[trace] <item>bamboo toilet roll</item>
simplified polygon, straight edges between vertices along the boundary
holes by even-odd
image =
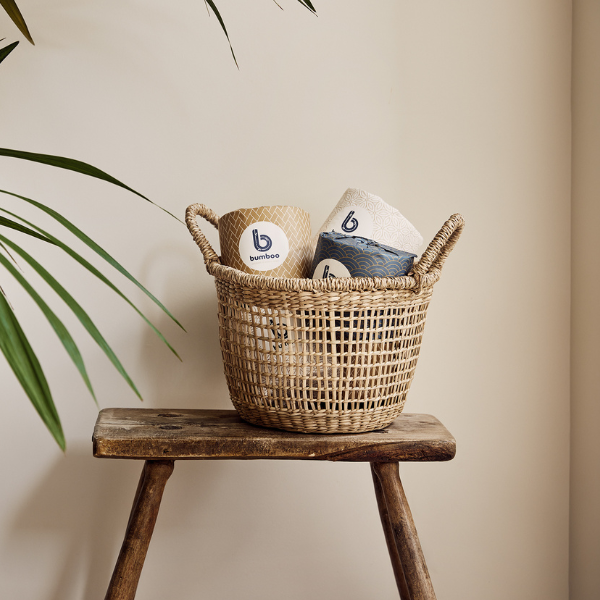
[[[312,257],[310,217],[307,212],[299,208],[291,206],[264,206],[256,208],[235,210],[220,217],[218,225],[222,264],[233,267],[246,273],[289,278],[308,278]]]
[[[359,189],[349,188],[344,194],[316,235],[328,231],[354,235],[374,240],[382,244],[408,252],[417,253],[423,242],[422,236],[412,224],[396,209],[385,202],[379,197]]]

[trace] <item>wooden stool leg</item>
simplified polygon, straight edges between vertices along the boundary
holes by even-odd
[[[394,540],[396,552],[389,551],[401,598],[403,600],[408,590],[408,600],[436,600],[436,598],[408,503],[400,480],[398,462],[392,463],[371,463],[373,474],[380,486],[380,492],[376,483],[376,494],[380,493],[384,502],[378,500],[381,517],[389,547]],[[400,569],[406,584],[404,590],[401,584]],[[387,526],[392,530],[388,534]],[[382,512],[382,504],[386,506]]]
[[[164,460],[150,460],[145,463],[140,479],[134,500],[125,536],[115,568],[104,600],[134,600],[140,576],[157,517],[165,485],[174,468],[174,461]]]
[[[387,506],[379,478],[375,471],[374,464],[371,462],[371,467],[376,497],[386,542],[392,565],[393,570],[401,600],[411,600],[407,585],[394,534],[391,523],[389,518]]]

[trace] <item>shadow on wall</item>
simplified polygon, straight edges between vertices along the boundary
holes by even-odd
[[[74,596],[74,588],[80,586],[83,577],[85,591],[81,597],[85,600],[101,597],[101,589],[106,586],[118,541],[119,519],[115,516],[126,514],[128,499],[134,493],[136,480],[134,473],[139,466],[133,463],[122,463],[119,468],[93,459],[90,447],[70,447],[66,456],[59,458],[22,504],[9,533],[15,542],[24,539],[29,541],[28,546],[35,547],[36,540],[51,536],[53,552],[62,554],[58,559],[55,553],[55,580],[47,584],[44,600],[63,600]]]
[[[224,374],[219,341],[216,291],[213,278],[205,272],[201,255],[192,248],[191,253],[177,247],[156,247],[147,257],[141,280],[158,279],[166,292],[158,295],[187,330],[187,334],[178,327],[163,313],[148,305],[147,314],[153,315],[151,319],[182,357],[182,363],[160,342],[149,328],[144,328],[140,351],[140,360],[146,373],[145,394],[149,401],[145,406],[171,408],[213,408],[226,409],[233,408],[230,401]]]
[[[276,464],[266,461],[178,461],[166,488],[156,528],[140,581],[139,596],[150,599],[171,597],[192,598],[201,590],[204,597],[224,600],[241,594],[252,600],[281,597],[302,598],[316,595],[351,600],[367,597],[373,582],[381,581],[393,593],[393,582],[366,464],[296,464],[293,469],[284,461]],[[6,540],[17,553],[16,562],[27,566],[27,572],[36,573],[36,562],[52,565],[38,600],[96,600],[104,596],[115,564],[143,461],[98,460],[91,456],[91,445],[78,445],[58,460],[19,507]],[[350,497],[352,527],[348,527],[348,515],[339,507],[347,505]]]
[[[66,456],[60,457],[21,505],[10,530],[10,545],[17,548],[37,548],[37,540],[52,539],[54,580],[47,583],[43,600],[64,600],[68,598],[95,600],[104,596],[117,557],[143,461],[98,460],[92,457],[91,445],[71,447]],[[215,490],[222,471],[217,463],[196,464],[198,478],[174,477],[167,487],[165,495],[176,507],[162,511],[159,520],[162,531],[171,528],[183,528],[190,519],[190,513],[202,510]],[[32,557],[23,557],[21,561],[31,563],[31,558],[40,556],[34,552]],[[35,572],[35,564],[30,564],[31,571]]]

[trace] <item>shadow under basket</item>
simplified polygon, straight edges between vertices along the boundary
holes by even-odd
[[[197,216],[201,216],[218,228],[218,216],[206,206],[195,203],[186,210],[186,223],[204,258],[207,270],[215,279],[218,301],[219,334],[225,374],[232,402],[242,419],[256,425],[306,433],[359,433],[386,427],[401,413],[414,375],[433,287],[440,277],[443,264],[462,232],[465,220],[456,213],[443,225],[408,276],[392,278],[287,279],[248,274],[222,264],[197,224]]]

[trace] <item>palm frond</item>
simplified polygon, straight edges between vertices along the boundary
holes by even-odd
[[[0,348],[12,370],[38,413],[63,451],[66,447],[64,435],[58,414],[46,379],[40,364],[4,294],[0,294]]]
[[[309,0],[299,0],[300,3],[307,8],[316,15],[316,10],[311,1]]]
[[[7,194],[22,200],[36,207],[53,218],[119,272],[135,285],[149,298],[182,329],[185,330],[181,324],[161,302],[135,278],[117,261],[88,236],[62,215],[49,207],[39,202],[21,195],[0,189],[0,193]],[[0,210],[17,218],[23,222],[35,228],[39,232],[43,232],[38,227],[18,216],[4,209]],[[48,239],[53,239],[55,244],[61,245],[57,239],[47,235]]]
[[[52,310],[25,278],[6,257],[0,254],[0,262],[27,292],[36,303],[49,322],[75,365],[79,371],[97,406],[98,405],[96,397],[84,363],[83,358],[74,340],[64,325]]]
[[[11,19],[15,24],[27,40],[32,44],[35,44],[29,31],[26,23],[19,9],[14,0],[0,0],[0,4],[5,10]]]
[[[144,195],[130,187],[103,171],[85,162],[64,157],[29,152],[10,149],[0,148],[0,156],[11,157],[47,165],[72,171],[102,180],[108,182],[125,189],[135,194],[159,208],[177,220],[181,222],[181,220],[167,210],[152,201]]]
[[[18,41],[8,45],[3,48],[0,49],[0,63],[15,49],[19,42]]]
[[[6,246],[0,242],[0,248],[10,259],[15,265],[16,266],[20,269],[20,268],[17,262]]]
[[[217,18],[226,37],[229,44],[232,55],[236,65],[239,68],[227,30],[224,22],[218,9],[213,0],[204,0],[208,10],[209,6]],[[298,0],[302,5],[316,15],[316,10],[310,0]],[[274,0],[277,6],[282,9],[276,0]]]
[[[66,289],[37,261],[28,253],[10,240],[4,236],[0,235],[0,241],[4,243],[25,260],[33,269],[57,294],[67,305],[75,315],[90,335],[102,350],[113,365],[140,399],[142,398],[136,386],[113,351],[99,331],[89,316]]]
[[[31,229],[4,217],[0,217],[0,227],[4,227],[13,229],[46,242],[53,244],[50,239]]]
[[[236,65],[239,68],[231,43],[225,24],[215,4],[212,0],[205,0],[205,4],[211,8],[218,20],[225,34],[230,47],[231,52]]]
[[[99,279],[130,305],[171,351],[181,360],[178,354],[158,329],[153,324],[137,307],[132,301],[119,290],[116,286],[88,261],[57,238],[48,232],[19,216],[7,210],[0,207],[0,211],[7,213],[34,228],[55,245],[59,247],[91,273]],[[137,280],[131,277],[134,282]],[[143,288],[141,284],[137,284]],[[173,317],[174,321],[178,323]],[[154,297],[150,294],[153,299]]]

